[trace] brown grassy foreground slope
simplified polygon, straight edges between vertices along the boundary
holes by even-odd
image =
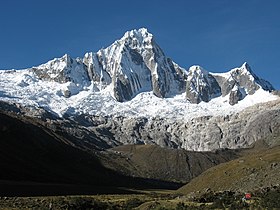
[[[211,190],[214,191],[224,191],[228,190],[233,191],[243,192],[256,190],[262,188],[275,186],[280,184],[280,146],[276,146],[268,149],[254,149],[253,152],[244,152],[244,156],[240,158],[219,165],[211,168],[192,180],[192,181],[178,190],[179,193],[188,194],[194,192],[200,192],[200,193]]]

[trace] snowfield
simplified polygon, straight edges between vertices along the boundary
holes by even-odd
[[[84,113],[92,115],[97,115],[117,117],[117,116],[132,117],[144,117],[151,118],[155,117],[172,119],[176,120],[181,119],[187,121],[193,118],[204,116],[209,116],[226,115],[240,111],[247,107],[260,103],[278,99],[278,97],[260,88],[255,94],[246,96],[243,100],[239,101],[236,105],[232,106],[228,104],[229,96],[213,98],[210,102],[202,102],[198,104],[192,104],[186,98],[184,93],[171,98],[160,98],[155,96],[151,91],[139,93],[132,100],[125,102],[117,102],[111,94],[112,86],[108,86],[104,89],[100,91],[95,91],[93,83],[84,86],[70,82],[62,84],[55,82],[43,81],[27,69],[25,70],[0,70],[0,100],[19,103],[25,105],[29,105],[43,108],[50,111],[55,112],[58,116],[62,116],[66,113],[73,114],[79,114]],[[77,94],[73,95],[68,98],[64,96],[63,92],[68,89]]]

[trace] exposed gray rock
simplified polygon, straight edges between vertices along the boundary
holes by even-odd
[[[188,121],[170,119],[154,118],[114,117],[90,116],[85,114],[81,115],[65,115],[64,118],[59,118],[40,108],[30,107],[23,107],[15,105],[3,103],[2,110],[6,113],[10,113],[15,116],[19,113],[29,118],[33,118],[47,128],[60,135],[65,137],[78,147],[86,149],[92,148],[99,149],[112,147],[124,144],[155,144],[163,147],[182,148],[189,150],[200,151],[211,151],[223,148],[235,149],[248,147],[257,141],[263,139],[267,140],[266,144],[273,145],[278,142],[271,141],[276,137],[280,137],[280,100],[257,105],[250,107],[239,113],[223,116],[205,116],[192,119]]]
[[[210,74],[199,66],[192,66],[189,70],[187,77],[186,90],[186,96],[188,100],[192,103],[196,103],[197,104],[201,102],[201,101],[208,102],[214,97],[220,96],[221,94],[221,90],[215,78]]]
[[[229,94],[229,102],[232,106],[244,98],[247,94],[251,95],[255,93],[259,88],[270,91],[275,90],[270,83],[256,76],[253,72],[248,64],[245,63],[239,68],[232,69],[232,70],[225,74],[211,74],[204,70],[199,66],[194,66],[189,69],[187,81],[186,86],[186,96],[188,100],[192,103],[198,103],[202,101],[208,102],[213,98],[221,95],[225,96]]]
[[[95,53],[89,52],[91,53],[86,53],[83,59],[83,62],[87,71],[89,79],[94,82],[97,86],[99,90],[103,89],[106,85],[109,85],[112,81],[111,76],[103,69],[102,62],[104,58],[103,59],[102,55],[98,56],[97,53]]]
[[[178,120],[155,118],[148,119],[146,118],[129,118],[121,117],[110,119],[108,117],[106,123],[99,124],[98,127],[104,130],[109,129],[116,142],[127,144],[156,144],[164,147],[183,148],[188,150],[203,151],[209,151],[224,148],[228,148],[232,149],[248,147],[249,146],[258,140],[268,137],[280,132],[280,127],[278,122],[280,122],[280,101],[275,101],[264,104],[260,104],[246,109],[240,113],[224,116],[217,116],[215,117],[207,116],[195,118],[187,122]]]
[[[64,90],[63,95],[67,98],[69,98],[71,95],[71,91],[67,90]]]
[[[57,58],[39,66],[31,68],[30,71],[34,72],[37,76],[39,79],[47,81],[54,81],[60,83],[72,82],[78,84],[84,83],[86,84],[89,80],[83,62],[79,59],[74,59],[69,56],[67,54],[60,58]]]
[[[229,96],[229,103],[230,105],[234,105],[238,103],[238,101],[242,100],[246,95],[245,91],[241,88],[237,86],[235,87],[237,88],[232,89]]]
[[[123,102],[131,99],[140,92],[147,91],[153,91],[154,94],[159,97],[167,97],[174,96],[174,94],[183,93],[185,90],[185,77],[186,71],[173,62],[172,60],[166,57],[160,47],[158,46],[153,37],[146,29],[128,31],[121,39],[116,41],[112,45],[105,49],[101,49],[96,53],[87,53],[83,60],[87,69],[88,74],[91,80],[104,87],[112,83],[113,87],[113,94],[117,101]]]
[[[279,107],[276,109],[267,109],[263,110],[261,114],[252,116],[246,127],[246,131],[245,138],[247,139],[251,142],[255,142],[259,140],[263,139],[265,140],[267,144],[272,146],[275,144],[279,144],[279,142],[273,141],[272,140],[277,137],[279,138],[280,134],[280,111]],[[270,141],[268,137],[272,137]]]
[[[255,75],[248,64],[249,63],[245,63],[239,68],[235,68],[228,72],[226,76],[222,76],[218,74],[213,75],[221,88],[222,95],[225,96],[229,94],[236,85],[238,89],[243,89],[246,93],[247,94],[251,95],[255,93],[259,88],[261,88],[265,90],[270,91],[274,90],[273,86],[268,82],[262,79]]]
[[[114,95],[117,101],[122,102],[126,101],[131,99],[134,93],[133,92],[131,88],[130,80],[126,79],[122,74],[115,79],[116,81],[114,87]]]
[[[279,96],[280,98],[280,90],[276,90],[272,91],[273,94]]]

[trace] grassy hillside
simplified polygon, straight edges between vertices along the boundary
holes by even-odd
[[[261,188],[269,187],[280,184],[280,146],[276,146],[268,149],[262,149],[259,147],[256,149],[244,151],[243,154],[244,156],[235,160],[230,161],[211,168],[192,180],[192,181],[183,187],[178,190],[179,193],[188,194],[194,192],[200,192],[200,193],[211,190],[214,191],[223,191],[227,190],[236,191],[242,192],[251,191]]]

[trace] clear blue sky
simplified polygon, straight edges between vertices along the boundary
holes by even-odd
[[[239,66],[246,61],[250,64],[254,72],[261,77],[271,82],[275,88],[280,89],[280,0],[145,0],[139,1],[126,0],[13,0],[1,1],[0,10],[0,69],[20,69],[35,66],[45,62],[55,57],[59,57],[66,53],[74,57],[81,57],[88,51],[96,51],[102,47],[106,47],[123,35],[125,31],[145,26],[154,36],[157,42],[168,56],[183,67],[187,68],[195,64],[199,64],[209,71],[214,72],[223,72]]]

